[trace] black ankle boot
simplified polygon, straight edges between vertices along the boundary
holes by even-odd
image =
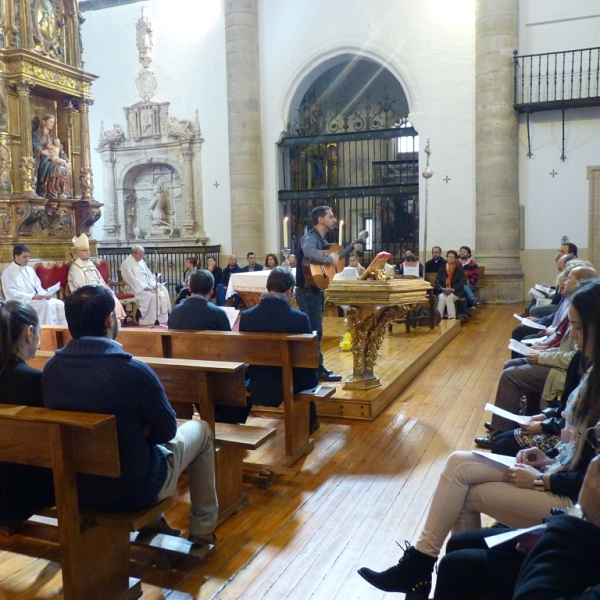
[[[428,598],[431,588],[433,567],[437,559],[421,552],[406,542],[403,556],[396,565],[382,572],[376,572],[364,567],[357,571],[368,583],[381,590],[388,592],[402,592],[406,594],[411,594],[410,598]]]

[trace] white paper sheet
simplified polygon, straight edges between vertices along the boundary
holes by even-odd
[[[531,419],[531,417],[523,415],[517,415],[496,406],[490,403],[487,403],[484,409],[486,411],[514,422],[521,425],[528,423]]]
[[[410,275],[418,277],[420,276],[418,262],[417,265],[413,267],[404,264],[403,270],[403,274],[406,275]]]
[[[546,527],[546,524],[540,524],[528,528],[515,530],[515,531],[501,533],[497,535],[485,538],[486,543],[489,548],[492,548],[498,545],[506,542],[512,539],[516,539],[525,534],[538,531],[542,533]]]
[[[522,343],[528,346],[539,343],[544,343],[548,340],[548,336],[544,336],[540,337],[532,338],[527,338],[522,340]]]
[[[522,324],[532,328],[542,330],[546,329],[546,327],[542,325],[541,325],[537,322],[526,318],[522,320]]]
[[[60,289],[60,282],[58,282],[46,289],[47,293],[46,298],[49,298]]]
[[[481,451],[474,450],[473,453],[479,457],[490,463],[504,471],[514,467],[516,462],[516,458],[514,457],[504,455],[489,453]]]
[[[546,284],[542,283],[543,284],[535,284],[534,287],[537,290],[543,293],[548,296],[552,295],[553,291],[551,287]]]
[[[530,296],[537,299],[546,298],[546,295],[544,294],[540,291],[534,288],[530,288],[529,292],[528,292]]]
[[[516,352],[524,356],[530,355],[531,354],[535,354],[536,352],[524,344],[513,339],[511,339],[509,343],[508,348],[512,351]]]
[[[355,281],[359,279],[358,269],[355,267],[346,267],[340,272],[335,274],[333,280],[336,281]]]
[[[219,308],[226,312],[230,325],[232,329],[237,319],[240,312],[240,311],[235,309],[234,307],[223,306],[219,307]]]

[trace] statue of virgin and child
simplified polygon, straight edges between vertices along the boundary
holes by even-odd
[[[34,159],[36,163],[36,193],[40,196],[50,199],[64,199],[72,197],[73,187],[71,165],[58,137],[52,133],[56,122],[55,116],[51,114],[44,114],[39,127],[33,131],[32,138]]]

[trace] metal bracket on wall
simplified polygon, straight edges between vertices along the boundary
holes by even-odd
[[[562,153],[560,157],[560,160],[565,161],[567,157],[566,158],[565,151],[565,114],[566,110],[564,106],[563,106],[561,110],[562,112]]]
[[[530,112],[531,111],[527,110],[526,115],[527,134],[527,138],[528,148],[527,157],[531,158],[533,155],[531,151],[530,127]]]

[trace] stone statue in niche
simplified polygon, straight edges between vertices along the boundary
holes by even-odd
[[[155,121],[154,112],[150,109],[145,109],[140,114],[141,128],[140,135],[141,137],[145,137],[157,135],[159,132],[155,125]]]
[[[165,192],[163,183],[157,182],[154,187],[153,197],[149,204],[149,208],[151,212],[151,232],[147,237],[161,236],[172,237],[175,228],[168,222],[169,206],[168,196]]]
[[[124,200],[125,209],[126,227],[126,234],[132,234],[134,233],[136,217],[136,206],[137,200],[135,194],[128,194]]]
[[[34,118],[34,130],[32,136],[33,148],[37,177],[36,193],[40,196],[50,199],[63,199],[72,197],[72,182],[71,167],[67,156],[64,152],[58,138],[54,137],[51,133],[56,121],[55,116],[51,114],[44,114],[40,124],[38,118]]]

